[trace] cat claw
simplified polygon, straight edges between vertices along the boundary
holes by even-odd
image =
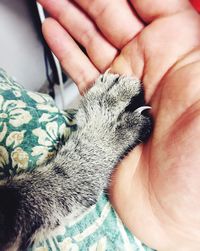
[[[137,112],[140,114],[145,110],[151,109],[153,109],[149,106],[142,106],[138,108],[134,111]]]

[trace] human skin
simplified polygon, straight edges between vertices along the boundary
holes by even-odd
[[[200,202],[199,198],[200,190],[200,156],[199,152],[200,130],[200,18],[187,0],[168,0],[164,1],[156,0],[132,0],[129,5],[126,0],[78,0],[74,1],[60,0],[38,0],[53,17],[47,19],[43,25],[43,33],[49,45],[61,62],[64,69],[75,81],[81,93],[85,92],[100,73],[110,67],[112,72],[134,75],[143,80],[146,100],[151,106],[154,119],[154,131],[149,141],[144,145],[140,145],[131,152],[126,159],[121,162],[113,175],[109,194],[113,206],[126,226],[142,241],[148,246],[161,251],[175,250],[180,251],[200,250]],[[76,44],[74,39],[85,47],[88,57],[83,53]]]

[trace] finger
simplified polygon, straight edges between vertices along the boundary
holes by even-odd
[[[55,54],[60,62],[65,71],[70,75],[77,85],[81,93],[85,91],[93,82],[98,76],[100,72],[96,68],[82,51],[71,37],[62,27],[58,22],[51,18],[47,18],[43,25],[43,33],[46,40],[49,46]]]
[[[103,73],[110,65],[117,54],[117,49],[110,44],[100,33],[95,25],[80,9],[75,6],[69,1],[64,0],[54,1],[44,0],[40,0],[40,3],[43,4],[47,11],[66,29],[69,34],[85,48],[89,57],[95,66]]]
[[[139,0],[130,0],[130,1],[140,17],[146,22],[148,23],[159,17],[160,17],[177,13],[185,10],[189,8],[192,8],[190,2],[189,4],[189,0],[164,0],[166,1],[157,0],[151,1],[153,0],[147,0],[143,1]]]
[[[107,39],[117,48],[121,48],[125,45],[135,36],[140,32],[143,27],[143,23],[141,21],[133,11],[128,2],[124,0],[92,0],[94,1],[88,0],[74,0],[94,21],[98,27]]]

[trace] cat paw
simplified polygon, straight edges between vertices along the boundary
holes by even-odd
[[[107,73],[105,73],[98,78],[94,85],[83,98],[77,116],[78,127],[88,133],[91,141],[95,141],[95,144],[102,144],[102,147],[119,149],[122,154],[131,148],[144,141],[149,137],[152,129],[152,120],[148,110],[150,107],[145,104],[143,88],[139,80],[129,76]]]

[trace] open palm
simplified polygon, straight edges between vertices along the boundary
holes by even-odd
[[[160,250],[200,250],[200,202],[199,198],[200,190],[200,157],[199,153],[200,129],[200,18],[187,0],[168,0],[164,1],[156,0],[133,0],[129,3],[125,0],[103,0],[99,1],[79,0],[72,1],[62,0],[39,0],[53,18],[47,20],[42,28],[48,43],[61,62],[63,67],[76,82],[81,92],[88,88],[97,76],[109,67],[115,72],[135,75],[143,80],[147,102],[151,104],[155,123],[153,135],[147,144],[136,148],[120,165],[113,177],[113,182],[110,192],[111,201],[124,222],[134,234],[151,247]],[[79,48],[73,40],[77,41],[87,50],[87,57]]]

